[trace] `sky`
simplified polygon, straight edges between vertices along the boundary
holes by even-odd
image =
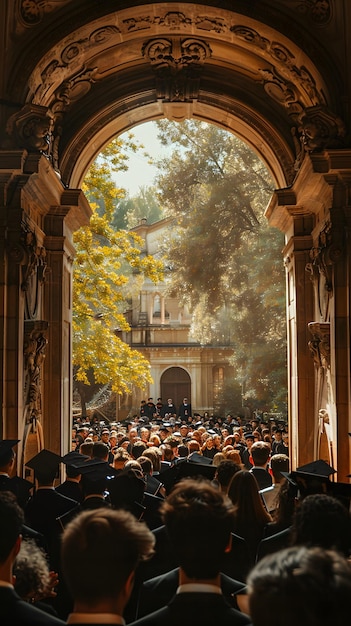
[[[130,196],[137,195],[140,187],[152,185],[155,176],[157,172],[157,168],[149,164],[147,158],[143,156],[142,151],[136,153],[130,152],[128,164],[129,168],[127,172],[119,172],[116,176],[116,182],[118,186],[124,188],[128,191]],[[135,138],[144,145],[144,148],[149,154],[158,158],[167,153],[168,149],[161,145],[157,138],[157,125],[153,122],[148,122],[134,127],[131,130]],[[127,137],[129,131],[120,135],[120,138],[123,139]]]

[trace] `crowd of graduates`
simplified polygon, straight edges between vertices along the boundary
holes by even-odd
[[[89,419],[76,419],[72,432],[72,449],[62,457],[45,448],[26,462],[26,479],[15,476],[17,439],[0,441],[0,526],[3,544],[6,538],[6,514],[17,516],[22,546],[10,551],[2,573],[2,559],[7,550],[0,547],[0,612],[7,617],[4,623],[135,623],[146,626],[179,621],[181,611],[191,611],[192,619],[183,616],[183,622],[203,625],[212,623],[215,615],[221,624],[252,624],[259,626],[290,623],[283,606],[279,620],[268,619],[268,588],[277,589],[287,568],[317,573],[324,561],[331,577],[338,570],[343,581],[338,612],[342,615],[343,593],[351,591],[350,552],[350,484],[333,481],[334,469],[322,459],[290,471],[287,425],[284,420],[251,418],[229,415],[222,418],[194,413],[186,397],[177,409],[171,399],[142,401],[139,413],[126,421],[109,423],[95,415]],[[325,624],[321,620],[313,622],[310,613],[304,619],[302,610],[301,624]],[[21,621],[15,621],[14,597],[21,606]],[[10,603],[3,588],[13,585]],[[291,591],[304,595],[305,591],[291,583]],[[306,587],[313,596],[314,591],[306,582]],[[327,577],[319,584],[328,585]]]

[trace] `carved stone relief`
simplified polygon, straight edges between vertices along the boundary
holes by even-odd
[[[17,9],[16,11],[19,23],[27,28],[35,26],[42,21],[46,13],[51,12],[70,1],[71,0],[17,0]]]
[[[41,381],[42,370],[47,342],[46,333],[48,326],[47,322],[40,320],[32,321],[28,320],[25,322],[24,335],[24,420],[25,424],[29,423],[34,420],[40,420],[42,412]]]
[[[318,308],[318,312],[321,321],[327,322],[329,317],[329,305],[330,299],[333,293],[333,285],[332,278],[333,266],[341,257],[343,253],[343,246],[342,233],[340,233],[328,222],[319,235],[317,245],[311,249],[310,254],[311,261],[306,265],[306,269],[310,274],[314,286],[315,296],[315,301]]]
[[[156,74],[157,84],[156,89],[157,93],[157,97],[166,102],[189,102],[197,98],[198,92],[201,69],[207,58],[211,57],[211,47],[204,41],[190,38],[184,39],[174,37],[169,39],[163,38],[151,40],[144,44],[142,48],[142,53],[149,61]]]
[[[299,61],[296,50],[277,35],[268,37],[266,28],[264,33],[241,22],[235,23],[238,18],[228,11],[213,8],[201,13],[196,5],[190,5],[182,10],[163,10],[160,5],[157,12],[133,13],[128,10],[117,11],[114,23],[106,23],[98,28],[98,22],[83,30],[62,41],[61,48],[43,62],[30,79],[30,87],[34,103],[47,106],[53,121],[51,132],[53,144],[46,150],[56,171],[60,171],[59,144],[63,131],[64,119],[70,105],[86,95],[95,81],[100,80],[99,54],[111,47],[115,47],[152,30],[159,36],[146,40],[142,47],[142,55],[148,59],[156,74],[156,88],[157,98],[165,103],[180,102],[187,103],[197,98],[200,86],[201,66],[213,53],[208,43],[196,37],[205,33],[215,40],[219,38],[229,46],[231,42],[253,53],[262,63],[261,67],[256,68],[257,80],[262,86],[266,94],[285,109],[290,119],[296,152],[295,171],[299,169],[306,152],[320,150],[340,144],[343,134],[342,122],[326,109],[323,91],[313,75],[313,70]],[[298,9],[320,22],[330,14],[330,3],[313,0],[297,0]],[[37,143],[44,150],[45,137],[37,137]],[[43,9],[46,3],[33,2],[37,10],[40,3]],[[94,64],[88,60],[94,55]],[[35,133],[40,134],[38,124]]]
[[[42,287],[45,281],[45,277],[47,269],[46,252],[45,247],[38,245],[35,234],[29,230],[22,235],[22,243],[26,253],[26,263],[22,265],[22,279],[21,288],[25,297],[25,319],[32,320],[36,318],[41,308],[41,295]]]
[[[6,129],[7,134],[9,138],[9,143],[11,147],[18,147],[26,149],[29,152],[39,152],[48,153],[50,149],[53,120],[46,107],[31,104],[27,104],[18,112],[9,118]]]
[[[299,129],[301,141],[304,147],[307,152],[315,152],[322,151],[326,148],[338,148],[343,147],[343,140],[345,136],[345,126],[343,121],[322,105],[306,108],[299,117]]]
[[[289,0],[290,4],[293,4],[296,11],[311,19],[316,25],[320,26],[324,26],[328,24],[332,16],[332,6],[330,0]]]
[[[318,368],[330,369],[330,323],[309,322],[308,326],[309,330],[312,335],[312,338],[308,344],[314,360],[315,366]]]

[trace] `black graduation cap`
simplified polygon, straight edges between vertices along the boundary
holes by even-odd
[[[69,465],[74,466],[78,464],[79,465],[89,459],[90,459],[90,457],[81,453],[77,451],[71,451],[67,453],[62,457],[62,461],[65,465]]]
[[[59,465],[62,460],[62,457],[58,455],[47,449],[43,449],[36,455],[31,459],[25,463],[26,466],[34,470],[35,476],[39,478],[42,477],[55,477],[58,471]]]
[[[108,462],[97,459],[90,459],[79,464],[74,463],[72,466],[79,469],[84,478],[88,479],[90,481],[98,481],[104,479],[112,478],[118,475],[119,471],[112,467]]]
[[[6,439],[1,441],[0,442],[0,465],[3,463],[7,463],[7,459],[10,452],[14,446],[18,444],[20,440],[16,439]]]
[[[329,493],[331,484],[329,477],[337,471],[323,460],[317,460],[298,468],[290,473],[285,472],[281,472],[282,476],[284,476],[295,489],[301,493],[302,497],[315,493]]]
[[[182,460],[163,472],[160,477],[166,489],[167,495],[174,485],[183,478],[190,477],[194,478],[200,476],[208,479],[213,480],[216,470],[216,466],[210,464],[189,461],[188,459]]]
[[[212,459],[208,457],[202,456],[204,455],[197,453],[199,452],[193,451],[188,457],[188,461],[194,463],[205,465],[211,465],[212,463]]]
[[[204,464],[196,462],[194,463],[188,460],[184,463],[179,463],[179,479],[186,478],[194,478],[200,476],[209,480],[213,480],[217,469],[215,465],[209,464]]]
[[[251,431],[244,433],[244,438],[247,439],[253,439],[253,441],[255,437],[254,436],[252,431]]]
[[[329,464],[323,460],[320,459],[304,465],[297,468],[296,472],[301,475],[305,475],[314,477],[327,478],[337,472]]]
[[[114,508],[126,508],[132,512],[138,519],[145,509],[142,503],[143,503],[145,484],[141,474],[133,468],[130,468],[118,473],[115,477],[108,481],[108,488],[111,503]]]

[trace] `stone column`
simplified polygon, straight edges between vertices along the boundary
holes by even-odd
[[[0,218],[2,227],[0,236],[1,258],[1,329],[2,367],[1,388],[3,437],[22,439],[19,448],[19,472],[21,462],[44,446],[56,452],[69,450],[71,403],[71,290],[73,249],[72,232],[89,221],[90,207],[80,190],[66,190],[47,158],[39,154],[29,154],[25,151],[1,151],[0,156],[0,177],[1,187]]]
[[[48,341],[44,382],[45,391],[44,400],[44,413],[47,417],[44,426],[44,435],[47,447],[51,450],[67,452],[71,449],[72,401],[72,343],[71,339],[72,325],[72,266],[74,255],[74,249],[72,239],[72,233],[89,220],[90,210],[82,192],[78,190],[66,190],[62,193],[60,205],[51,206],[45,218],[45,245],[47,253],[47,261],[50,272],[49,278],[46,284],[44,303],[45,316],[49,323],[48,332]]]
[[[287,271],[287,315],[290,445],[293,468],[320,457],[319,441],[320,415],[327,415],[331,449],[328,461],[332,460],[338,471],[337,480],[346,482],[350,467],[350,444],[348,435],[351,417],[350,394],[350,302],[351,255],[350,244],[351,208],[351,152],[347,150],[330,150],[306,156],[292,188],[277,191],[267,212],[270,223],[286,233],[286,246],[284,252]]]
[[[293,219],[293,227],[294,233],[287,244],[284,251],[287,283],[287,333],[288,355],[288,406],[290,451],[292,468],[308,462],[312,458],[314,451],[314,373],[313,361],[308,345],[309,339],[308,324],[313,318],[313,289],[310,278],[306,271],[312,240],[311,235],[312,221],[310,216],[304,216],[294,213],[294,208],[289,207],[289,211]]]

